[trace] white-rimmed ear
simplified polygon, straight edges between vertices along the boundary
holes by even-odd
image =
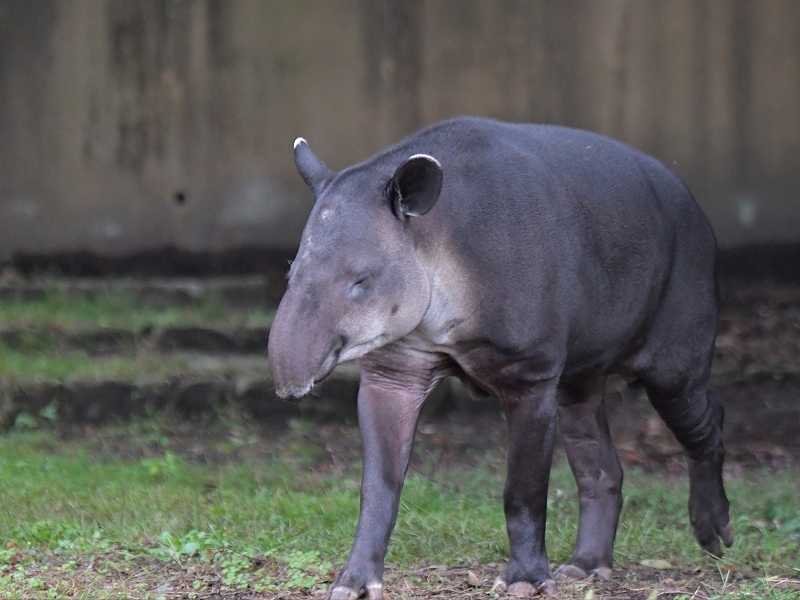
[[[398,218],[403,219],[408,217],[425,215],[434,205],[440,196],[443,180],[443,172],[440,164],[434,157],[424,154],[418,154],[409,158],[399,166],[387,185],[387,193],[393,212]]]
[[[294,143],[294,157],[297,168],[302,177],[311,190],[315,198],[318,198],[324,189],[332,180],[334,175],[327,167],[310,149],[305,139],[298,137]]]

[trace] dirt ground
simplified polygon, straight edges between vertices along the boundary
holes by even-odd
[[[219,570],[212,565],[182,565],[144,558],[132,559],[128,556],[111,554],[80,567],[72,577],[70,590],[65,590],[65,597],[85,597],[80,593],[87,588],[113,590],[113,597],[138,598],[144,589],[166,600],[202,599],[215,600],[295,600],[324,597],[324,591],[307,592],[286,590],[276,592],[226,591]],[[738,573],[734,569],[683,571],[672,570],[666,571],[641,566],[615,571],[610,582],[560,582],[558,598],[565,600],[706,600],[726,598],[725,591],[732,592],[747,584],[751,588],[754,574]],[[503,568],[504,564],[491,563],[454,567],[432,564],[419,569],[401,571],[389,566],[384,575],[384,599],[437,599],[472,600],[504,596],[491,592],[491,584]],[[772,578],[763,583],[771,589],[787,593],[786,598],[800,597],[800,579]],[[765,597],[756,590],[750,598]],[[49,566],[59,565],[56,556]],[[198,581],[204,584],[199,588],[192,584]]]

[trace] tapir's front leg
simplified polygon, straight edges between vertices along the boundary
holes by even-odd
[[[508,470],[504,496],[504,506],[510,545],[510,557],[505,571],[496,581],[493,589],[498,589],[519,597],[528,597],[536,594],[553,595],[557,593],[557,587],[550,569],[545,547],[545,531],[548,487],[556,423],[556,397],[557,379],[536,384],[530,392],[520,397],[504,397],[502,403],[506,415],[508,430]]]
[[[408,464],[417,422],[423,401],[441,377],[434,368],[417,368],[409,373],[396,364],[390,368],[377,365],[373,357],[359,361],[361,380],[358,397],[358,415],[363,444],[363,467],[360,514],[354,542],[348,559],[329,591],[330,600],[355,600],[366,590],[370,600],[382,599],[382,578],[385,556],[390,536],[396,520],[401,490]]]

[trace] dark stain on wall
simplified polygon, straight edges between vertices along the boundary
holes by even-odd
[[[123,2],[127,10],[112,10],[110,17],[111,49],[116,86],[124,108],[119,112],[118,131],[119,138],[116,153],[116,160],[120,167],[141,170],[147,146],[147,128],[145,120],[144,99],[146,85],[144,51],[145,22],[143,13],[131,3]],[[122,5],[118,2],[114,8]]]
[[[754,42],[753,20],[755,16],[756,4],[753,0],[736,0],[732,3],[731,50],[730,94],[733,116],[732,122],[735,151],[733,159],[732,171],[736,186],[741,189],[747,186],[751,179],[751,171],[752,149],[750,143],[750,119],[753,89],[752,57]]]
[[[209,60],[212,67],[219,68],[225,68],[230,66],[237,60],[229,38],[229,34],[232,28],[232,3],[228,0],[206,0],[208,29],[207,37]]]
[[[163,157],[165,144],[161,116],[160,96],[163,92],[161,83],[167,57],[167,43],[169,38],[170,18],[166,0],[143,0],[139,2],[131,2],[127,0],[111,0],[107,14],[111,53],[112,69],[116,89],[121,105],[119,112],[116,158],[118,166],[139,172],[147,155],[151,153],[156,157]]]
[[[45,152],[48,141],[46,136],[38,134],[45,112],[45,103],[41,90],[46,84],[47,73],[52,60],[50,43],[57,18],[57,0],[0,0],[0,111],[5,115],[14,114],[13,120],[0,118],[0,153],[11,155],[18,154],[20,144],[24,144]],[[4,161],[0,161],[0,190],[10,185],[9,179],[21,173],[4,173]],[[32,180],[39,179],[31,164],[31,171],[20,175]]]
[[[693,14],[693,44],[696,50],[694,54],[693,90],[692,103],[692,119],[695,124],[695,133],[694,138],[695,156],[700,157],[703,163],[708,163],[707,159],[709,146],[708,138],[710,102],[709,81],[711,75],[710,68],[710,42],[708,34],[710,27],[710,5],[706,2],[696,2],[692,4]],[[708,164],[698,164],[693,166],[693,172],[702,172],[708,168]]]
[[[422,124],[419,88],[422,72],[422,41],[421,32],[423,11],[421,0],[362,0],[360,7],[364,59],[366,64],[364,87],[366,98],[371,108],[378,108],[384,100],[388,100],[392,108],[396,109],[397,131],[411,132]]]
[[[569,123],[578,126],[582,125],[584,120],[580,110],[581,96],[580,80],[578,76],[580,54],[574,50],[581,45],[583,40],[580,17],[583,9],[583,3],[578,0],[564,0],[559,3],[543,3],[540,15],[540,25],[537,31],[541,37],[545,89],[550,89],[545,106],[546,116],[542,120],[560,123]],[[544,90],[537,90],[536,94],[541,94]]]

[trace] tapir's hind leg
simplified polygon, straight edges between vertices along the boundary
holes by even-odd
[[[699,235],[702,224],[695,221],[697,235],[687,236],[676,246],[671,278],[664,293],[659,311],[654,317],[642,348],[629,364],[630,370],[642,380],[652,404],[683,447],[687,455],[690,481],[689,512],[694,534],[701,547],[717,556],[721,555],[720,538],[728,547],[733,541],[728,502],[722,481],[722,468],[725,451],[723,441],[723,409],[709,394],[707,388],[711,367],[717,322],[717,304],[714,277],[714,238],[705,222],[706,235]],[[691,231],[691,218],[687,213],[682,223],[683,231]]]
[[[575,550],[571,558],[559,567],[555,574],[557,578],[577,579],[592,576],[606,580],[610,578],[613,558],[613,546],[622,504],[621,488],[623,473],[611,440],[605,411],[604,398],[605,377],[600,377],[589,381],[559,386],[559,422],[570,466],[578,486],[580,507],[579,526]]]
[[[710,396],[704,383],[676,393],[655,383],[646,381],[645,386],[652,404],[686,451],[690,478],[690,493],[689,506],[690,520],[695,537],[702,548],[718,557],[722,555],[720,539],[729,547],[733,541],[733,533],[729,513],[729,503],[725,493],[722,476],[722,467],[725,453],[722,434],[723,416],[723,407]]]

